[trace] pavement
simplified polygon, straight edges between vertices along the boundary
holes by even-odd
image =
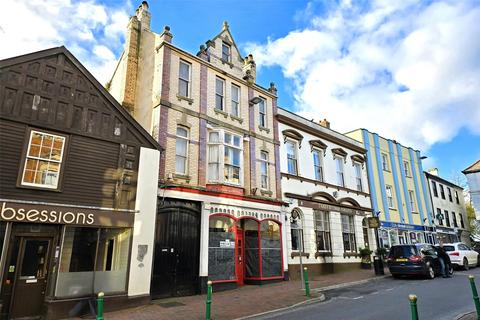
[[[257,320],[265,320],[269,319],[282,320],[300,319],[305,320],[316,320],[320,318],[332,320],[374,320],[379,319],[400,320],[411,319],[411,314],[408,297],[409,294],[416,294],[418,298],[417,304],[419,319],[452,320],[465,320],[478,319],[471,311],[475,309],[468,277],[469,273],[475,275],[478,280],[480,276],[480,267],[467,271],[455,271],[453,278],[436,278],[432,280],[427,280],[420,278],[408,278],[396,279],[389,277],[345,287],[323,290],[322,292],[326,297],[325,302],[296,307],[256,317]]]
[[[307,298],[301,287],[300,281],[288,281],[259,285],[246,285],[234,290],[218,292],[213,292],[212,299],[212,319],[216,320],[229,319],[250,319],[267,316],[272,312],[281,312],[319,302],[325,299],[324,291],[351,285],[359,285],[384,278],[375,276],[373,270],[364,270],[358,270],[320,276],[310,280],[311,298]],[[162,320],[205,319],[205,294],[186,297],[178,297],[166,299],[154,300],[148,305],[112,312],[104,313],[104,319],[127,320]]]

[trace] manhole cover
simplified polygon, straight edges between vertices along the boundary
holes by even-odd
[[[167,308],[182,306],[186,306],[183,303],[174,301],[170,302],[154,302],[156,301],[152,302],[162,307]]]

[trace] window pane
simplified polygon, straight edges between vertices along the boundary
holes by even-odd
[[[180,78],[188,81],[189,79],[189,73],[190,65],[182,62],[180,62],[180,70],[179,72]]]
[[[216,81],[216,94],[223,96],[223,87],[224,83],[223,80],[217,78]]]
[[[220,216],[210,217],[209,224],[209,238],[208,261],[208,275],[210,280],[236,280],[235,265],[235,237],[234,220],[228,217]]]
[[[237,147],[240,147],[241,137],[239,136],[233,136],[233,145]]]
[[[182,79],[179,79],[179,95],[184,97],[188,97],[189,96],[188,91],[188,82]]]
[[[219,142],[219,133],[217,132],[210,132],[209,137],[209,142],[211,142],[215,143]]]
[[[176,173],[185,174],[186,172],[186,158],[181,156],[176,156],[176,169],[175,167]]]
[[[261,222],[260,229],[261,243],[262,265],[262,276],[265,277],[281,276],[282,272],[282,258],[281,253],[280,230],[280,226],[275,222],[270,220],[266,220]]]
[[[186,157],[187,155],[187,140],[185,140],[181,138],[177,138],[176,143],[176,155],[180,155]]]
[[[223,110],[223,97],[218,95],[216,95],[215,100],[216,98],[215,103],[215,105],[216,109]]]

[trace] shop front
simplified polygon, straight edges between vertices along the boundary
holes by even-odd
[[[37,204],[30,201],[1,201],[0,230],[2,237],[2,255],[1,268],[2,282],[0,298],[2,307],[1,312],[2,318],[18,318],[35,317],[43,313],[48,318],[55,318],[58,313],[74,315],[87,312],[97,293],[126,295],[134,214],[134,210],[111,211],[98,209],[75,207],[59,204]]]
[[[433,230],[433,228],[424,226],[398,223],[381,221],[381,226],[379,230],[379,238],[381,246],[385,248],[389,248],[394,245],[402,244],[406,244],[425,243],[435,244],[435,236]]]
[[[457,229],[457,228],[442,227],[438,226],[436,227],[438,242],[442,241],[444,243],[448,243],[459,242],[459,233]]]

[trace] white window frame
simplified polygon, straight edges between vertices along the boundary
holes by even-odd
[[[345,176],[344,163],[345,159],[343,157],[336,155],[334,156],[336,171],[336,183],[338,186],[345,187]]]
[[[243,186],[243,172],[244,168],[243,155],[243,137],[240,135],[230,131],[221,129],[211,130],[208,133],[209,142],[208,140],[208,172],[207,176],[209,182],[226,184],[230,185],[239,186]],[[239,158],[240,162],[239,169],[239,183],[232,182],[225,178],[225,169],[229,164],[225,164],[225,152],[226,148],[231,148],[239,150],[240,154]],[[219,157],[218,162],[212,162],[211,155],[210,148],[218,148],[218,153]],[[218,179],[212,179],[211,168],[211,164],[215,164],[218,165]],[[235,137],[239,139],[239,144],[229,143],[225,141],[225,134],[228,134],[232,136],[231,140],[234,141]],[[219,138],[218,142],[214,142],[210,141],[210,135],[213,133],[217,133]]]
[[[224,61],[231,62],[232,49],[230,45],[224,42],[222,42],[222,60]],[[227,58],[225,60],[224,54],[225,56],[224,48],[226,48],[228,49],[228,53],[226,54]]]
[[[216,110],[225,111],[225,80],[219,77],[216,77],[215,82],[215,108]],[[221,82],[222,84],[222,91],[220,94],[218,91],[218,82]],[[221,98],[220,103],[221,101],[221,105],[220,108],[218,107],[217,102],[217,97]]]
[[[295,175],[299,175],[298,159],[297,142],[293,140],[289,139],[288,138],[285,142],[286,153],[287,157],[287,170],[288,174]],[[293,158],[288,152],[288,145],[289,143],[292,144],[294,153],[293,154]],[[295,172],[291,172],[289,169],[289,162],[292,161],[293,161],[295,169]]]
[[[262,98],[260,98],[260,102],[258,103],[259,113],[259,126],[263,128],[267,128],[267,103],[266,99]]]
[[[403,161],[404,167],[405,176],[408,177],[412,176],[410,174],[410,169],[409,162],[407,161]]]
[[[321,210],[314,210],[314,218],[315,240],[315,247],[317,252],[332,252],[331,234],[330,227],[330,212]],[[318,243],[317,238],[321,235],[326,248],[320,250],[318,247]]]
[[[62,172],[62,164],[63,160],[66,141],[66,137],[36,130],[31,130],[29,138],[28,146],[22,173],[21,185],[26,186],[30,186],[43,188],[50,189],[58,189],[61,176]],[[37,160],[38,162],[34,171],[35,177],[39,168],[40,161],[47,162],[47,167],[49,163],[53,163],[58,164],[58,170],[56,182],[55,184],[37,183],[25,182],[25,176],[28,162],[29,158],[31,160]],[[48,159],[46,158],[42,158],[40,153],[43,145],[44,136],[51,136],[53,139],[53,141],[57,138],[62,140],[62,146],[60,154],[60,160],[51,159],[51,153]],[[32,139],[34,134],[42,135],[42,139],[39,146],[39,156],[33,156],[29,155],[31,150],[32,144]],[[53,147],[54,143],[52,142],[52,145],[49,152],[52,152]],[[48,176],[49,172],[47,168],[46,175]]]
[[[354,216],[343,214],[341,214],[342,234],[342,244],[344,248],[344,252],[356,252],[357,250],[356,238],[355,225]],[[345,236],[347,235],[349,242],[350,246],[350,250],[346,250],[345,245]],[[346,217],[348,224],[348,230],[345,228],[344,217]]]
[[[235,116],[236,117],[240,117],[240,103],[241,91],[240,86],[237,85],[232,83],[231,86],[231,115]],[[234,88],[236,89],[238,93],[237,100],[234,99]]]
[[[190,91],[191,93],[191,84],[190,86],[191,80],[191,69],[192,65],[189,63],[183,60],[180,60],[179,63],[179,77],[178,92],[179,96],[185,97],[189,97],[191,96]],[[180,70],[181,70],[181,66],[182,64],[187,66],[188,68],[188,79],[182,78]],[[180,82],[181,84],[183,80],[186,84],[187,88],[186,96],[181,93],[180,86]]]
[[[314,176],[315,180],[322,182],[324,181],[324,175],[323,170],[324,172],[323,163],[323,156],[324,158],[323,150],[315,148],[313,148],[312,151],[312,157],[314,172]],[[319,163],[315,163],[315,154],[317,154],[318,162]]]
[[[385,171],[390,171],[389,161],[388,156],[389,155],[385,153],[381,153],[382,165],[382,169]]]
[[[417,210],[415,200],[414,191],[412,190],[408,190],[409,196],[410,205],[412,212],[417,212]]]
[[[260,151],[260,157],[259,161],[260,161],[261,182],[261,189],[266,190],[270,189],[269,188],[269,156],[268,152],[264,151]]]
[[[178,174],[183,175],[187,175],[188,171],[188,165],[189,145],[189,137],[190,133],[188,128],[180,125],[176,127],[176,138],[175,159],[175,173]],[[186,143],[186,154],[184,155],[179,154],[178,148],[177,147],[177,143],[179,139],[184,140]],[[184,165],[184,172],[178,171],[177,168],[177,162],[179,158],[179,157],[183,159]],[[186,131],[186,137],[182,136],[178,134],[178,129],[181,129]]]
[[[387,203],[389,208],[394,209],[395,209],[395,204],[394,200],[393,187],[389,185],[386,185],[385,187],[386,191]]]
[[[356,190],[362,192],[363,192],[363,187],[362,170],[362,166],[360,163],[356,162],[353,163],[355,174],[355,182]]]

